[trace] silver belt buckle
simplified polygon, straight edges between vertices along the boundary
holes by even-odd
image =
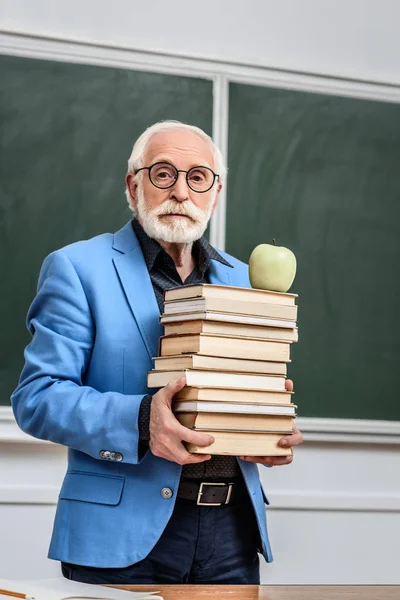
[[[233,483],[229,483],[209,482],[201,482],[198,493],[197,498],[196,504],[204,506],[220,506],[223,504],[228,504],[230,499],[233,487]],[[210,486],[210,485],[215,486],[227,486],[228,490],[226,498],[224,503],[220,502],[219,503],[201,502],[201,497],[203,493],[203,487],[207,485]]]

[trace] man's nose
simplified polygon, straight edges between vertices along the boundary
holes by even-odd
[[[187,184],[186,178],[186,174],[179,171],[177,179],[171,189],[171,196],[178,201],[183,202],[189,198],[189,188]]]

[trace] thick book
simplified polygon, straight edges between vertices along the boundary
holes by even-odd
[[[252,302],[214,297],[202,297],[185,300],[164,301],[164,313],[165,315],[203,311],[215,311],[265,317],[276,319],[295,321],[297,318],[298,305],[288,306],[290,305],[269,304],[262,302]]]
[[[161,370],[202,369],[208,370],[266,374],[273,375],[287,376],[287,364],[283,362],[278,362],[229,358],[208,356],[199,354],[179,354],[170,356],[153,358],[155,370]]]
[[[194,298],[221,298],[229,301],[233,300],[237,300],[249,302],[258,302],[271,303],[283,305],[294,305],[297,294],[272,291],[250,288],[245,288],[212,284],[190,284],[192,285],[182,286],[165,291],[165,301]]]
[[[179,321],[172,323],[164,323],[165,336],[201,333],[216,335],[220,335],[261,339],[287,341],[294,342],[298,342],[298,328],[293,329],[252,325],[226,323],[217,321],[192,320],[190,321]]]
[[[206,334],[192,334],[183,336],[164,336],[160,338],[159,356],[168,356],[178,354],[193,354],[200,353],[206,355],[233,358],[237,358],[283,362],[288,362],[290,359],[290,342],[272,341],[233,337],[223,336],[213,336]]]
[[[235,431],[250,432],[254,431],[261,432],[273,432],[285,435],[293,432],[293,417],[289,416],[276,416],[264,415],[242,414],[229,414],[197,412],[178,412],[176,417],[182,425],[188,428],[199,431]]]
[[[285,390],[285,378],[277,376],[259,375],[241,373],[223,372],[189,369],[169,371],[150,371],[147,376],[147,384],[149,388],[158,388],[166,386],[169,382],[178,379],[185,376],[187,386],[204,387],[245,389],[266,390]]]
[[[290,404],[293,396],[295,392],[283,391],[263,391],[245,390],[218,388],[204,388],[188,387],[186,386],[174,396],[174,400],[182,402],[191,401],[217,402],[261,405],[270,404]]]
[[[285,416],[296,417],[296,410],[297,406],[293,404],[279,405],[265,405],[239,404],[231,403],[231,404],[215,402],[201,402],[197,401],[189,402],[181,402],[174,400],[173,405],[173,410],[175,413],[184,412],[194,412],[219,413],[226,416],[231,413],[240,414]]]
[[[214,442],[207,446],[198,446],[187,442],[186,447],[189,452],[199,454],[223,455],[240,456],[288,456],[292,454],[291,448],[283,447],[278,445],[279,440],[283,437],[280,433],[231,432],[215,432],[213,431],[209,433],[214,437]]]
[[[200,311],[198,312],[167,314],[169,315],[162,314],[159,318],[160,323],[164,325],[168,323],[172,323],[177,321],[181,322],[195,320],[209,320],[221,322],[263,326],[285,328],[292,329],[296,327],[296,321],[272,319],[258,316],[229,313],[214,311]]]

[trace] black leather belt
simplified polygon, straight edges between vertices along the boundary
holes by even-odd
[[[237,503],[241,499],[245,497],[246,493],[246,488],[243,481],[232,482],[201,481],[185,479],[181,479],[177,496],[182,499],[194,501],[197,505],[204,506],[219,506]]]

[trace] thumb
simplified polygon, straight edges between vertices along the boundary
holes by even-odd
[[[195,431],[187,428],[182,425],[180,429],[181,433],[181,437],[182,441],[188,442],[200,446],[208,446],[214,443],[215,439],[211,434],[200,432]]]
[[[179,392],[186,384],[186,379],[185,377],[181,377],[181,378],[171,381],[164,387],[165,397],[170,407],[172,400],[175,394]]]

